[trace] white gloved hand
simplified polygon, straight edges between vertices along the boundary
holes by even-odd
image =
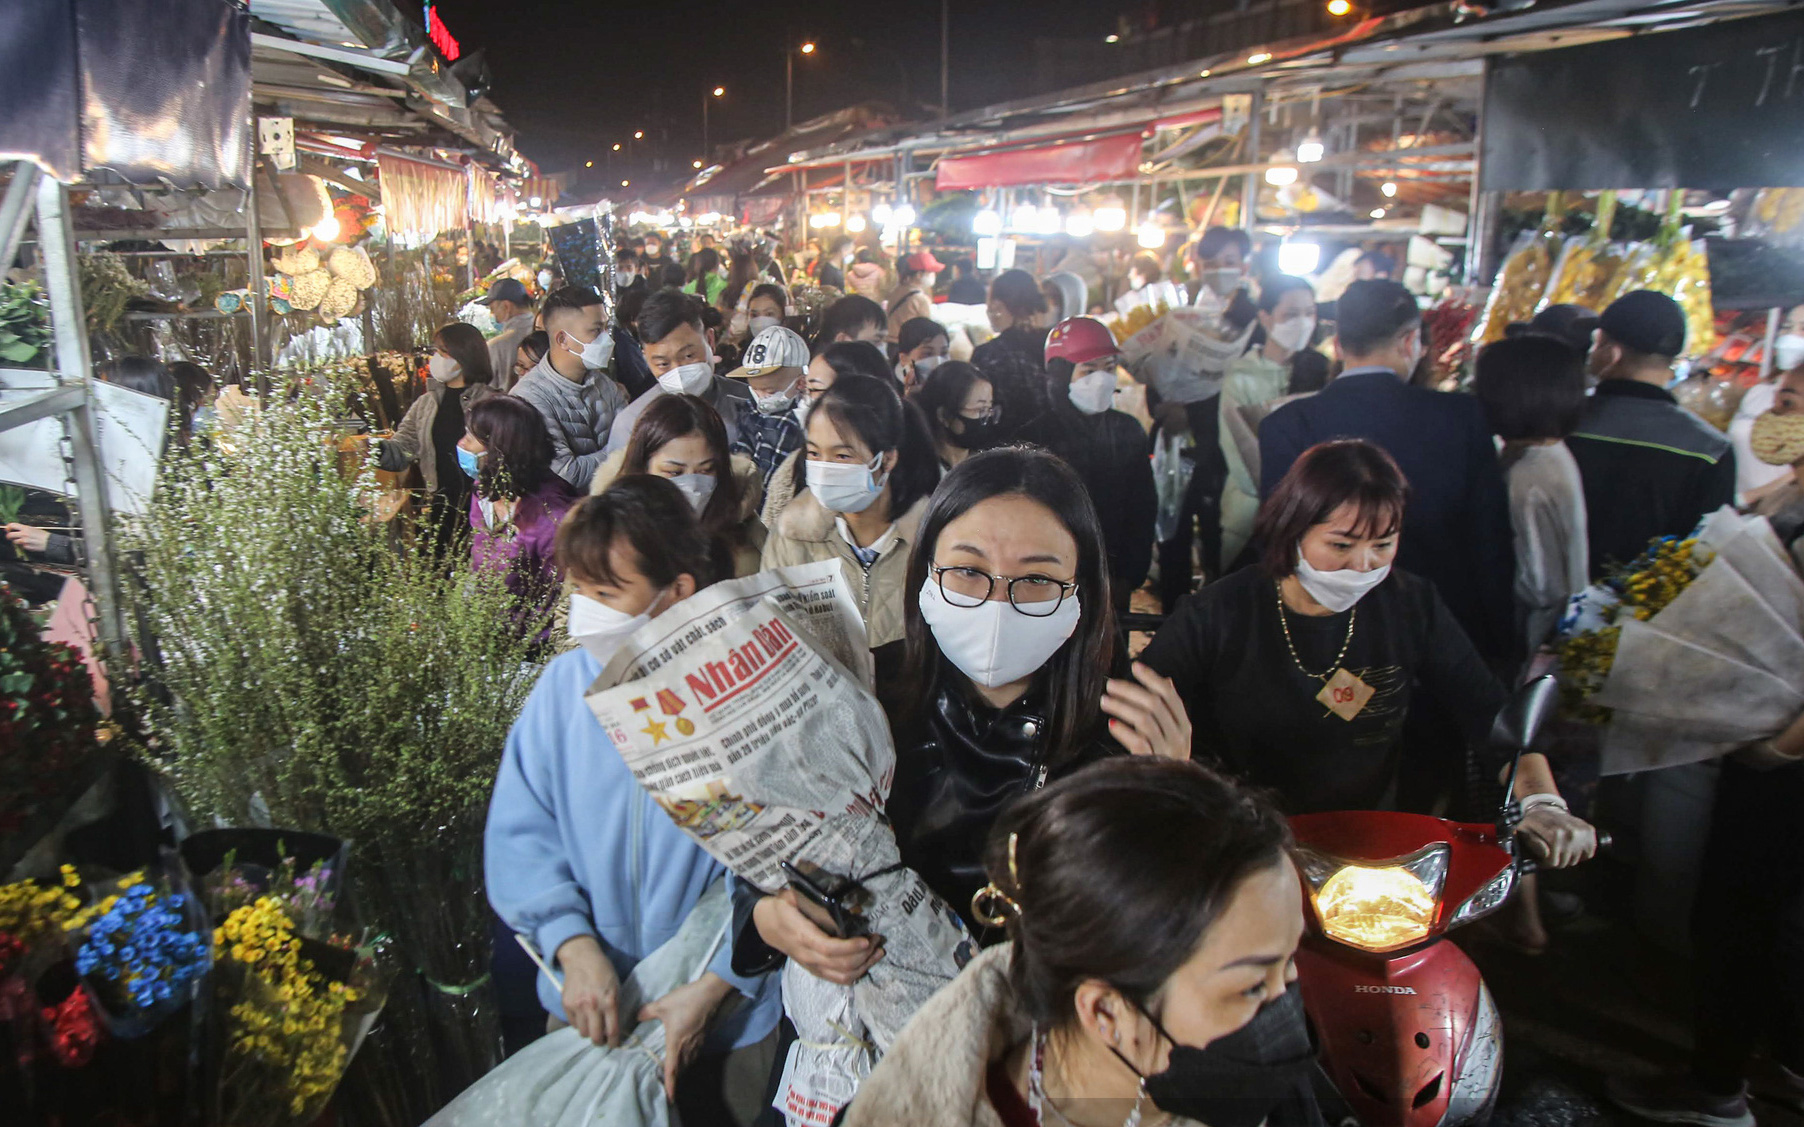
[[[1515,832],[1525,840],[1536,861],[1544,867],[1556,869],[1571,867],[1591,858],[1597,850],[1597,831],[1592,825],[1570,814],[1562,805],[1546,804],[1535,806],[1524,815]]]

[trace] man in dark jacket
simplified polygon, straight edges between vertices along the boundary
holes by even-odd
[[[1735,457],[1728,437],[1680,406],[1665,386],[1673,381],[1673,359],[1683,351],[1687,329],[1681,307],[1667,295],[1643,290],[1624,295],[1603,311],[1589,368],[1601,381],[1588,401],[1579,426],[1566,442],[1581,472],[1587,509],[1591,568],[1594,578],[1641,555],[1655,537],[1689,534],[1702,517],[1733,500],[1736,484]]]
[[[1059,323],[1048,336],[1044,356],[1053,399],[1050,409],[1017,431],[1016,441],[1045,447],[1070,464],[1084,482],[1096,508],[1108,558],[1112,596],[1117,610],[1127,610],[1132,593],[1145,581],[1151,565],[1157,513],[1157,499],[1146,433],[1135,418],[1111,408],[1116,381],[1117,345],[1109,329],[1094,319],[1078,316]]]
[[[1342,374],[1317,395],[1284,406],[1266,418],[1259,428],[1262,496],[1268,495],[1306,448],[1335,437],[1368,439],[1388,452],[1403,471],[1411,488],[1396,564],[1431,581],[1480,652],[1495,663],[1511,663],[1516,657],[1512,592],[1514,573],[1513,536],[1500,464],[1479,402],[1473,397],[1409,386],[1407,380],[1423,352],[1419,310],[1413,296],[1398,283],[1376,279],[1353,282],[1339,300],[1338,346],[1345,365]]]

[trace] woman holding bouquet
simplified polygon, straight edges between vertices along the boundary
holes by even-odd
[[[774,1029],[781,1007],[777,980],[732,972],[732,942],[725,942],[705,973],[632,1014],[619,1013],[620,984],[639,962],[674,937],[701,897],[728,872],[673,823],[635,778],[584,701],[584,693],[630,634],[711,580],[709,545],[683,492],[666,478],[637,475],[577,504],[557,533],[557,561],[574,584],[568,630],[579,646],[548,663],[508,738],[487,819],[484,862],[491,903],[511,929],[526,936],[563,977],[561,988],[541,976],[539,998],[557,1025],[568,1024],[596,1045],[619,1045],[630,1019],[663,1021],[667,1040],[664,1086],[687,1122],[748,1124],[756,1117],[761,1091],[729,1091],[724,1078],[768,1073],[775,1051]],[[735,991],[747,1000],[717,1021],[713,1017]]]
[[[895,740],[898,761],[887,808],[904,863],[921,875],[980,938],[1003,939],[973,914],[972,897],[985,884],[983,846],[994,822],[1016,799],[1102,758],[1127,752],[1171,758],[1188,758],[1191,734],[1182,703],[1170,682],[1137,665],[1131,679],[1110,679],[1118,660],[1118,638],[1099,523],[1087,491],[1068,465],[1038,448],[1006,447],[974,455],[949,473],[926,506],[904,584],[906,641],[877,651],[877,680]],[[741,967],[758,967],[756,938],[830,982],[853,983],[882,956],[881,939],[836,939],[811,924],[787,891],[758,901],[751,915],[757,936],[741,934]]]

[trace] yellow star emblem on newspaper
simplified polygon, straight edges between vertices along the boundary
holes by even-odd
[[[653,738],[655,747],[669,737],[666,731],[667,723],[652,718],[645,727],[640,730]]]

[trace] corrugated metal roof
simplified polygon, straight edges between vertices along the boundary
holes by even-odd
[[[345,23],[319,0],[250,0],[249,9],[253,16],[283,29],[296,37],[315,42],[355,48],[367,47]]]

